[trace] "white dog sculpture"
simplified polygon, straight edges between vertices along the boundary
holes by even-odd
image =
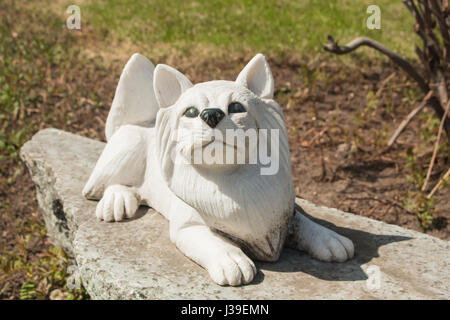
[[[296,210],[287,135],[281,108],[273,99],[274,81],[268,63],[263,55],[257,54],[241,72],[235,81],[212,81],[194,85],[180,72],[166,65],[154,65],[143,56],[134,53],[123,70],[106,124],[106,135],[108,142],[83,190],[83,195],[89,199],[101,199],[97,206],[96,216],[105,221],[117,221],[134,216],[140,204],[151,206],[170,221],[170,238],[185,255],[206,269],[215,283],[234,286],[251,282],[256,274],[255,264],[247,255],[262,261],[277,261],[284,244],[307,252],[319,260],[342,262],[353,257],[354,251],[353,243],[348,239],[311,221]],[[227,142],[207,139],[213,130],[224,132],[231,129],[278,130],[280,141],[269,143],[269,149],[279,148],[279,170],[274,174],[262,175],[260,171],[262,164],[217,163],[197,164],[179,160],[195,150],[203,150],[206,146],[221,147],[232,153],[245,152]],[[172,133],[181,129],[190,134],[175,140]]]

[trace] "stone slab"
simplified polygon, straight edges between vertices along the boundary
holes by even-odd
[[[425,234],[333,209],[317,206],[305,200],[296,199],[304,211],[318,222],[329,227],[352,240],[355,244],[356,256],[346,263],[326,263],[317,261],[303,253],[288,249],[284,250],[279,261],[275,263],[257,263],[258,273],[254,281],[249,285],[238,287],[222,287],[212,282],[206,271],[187,258],[169,241],[168,222],[159,214],[150,208],[142,208],[135,219],[117,223],[98,222],[95,217],[96,202],[85,200],[80,193],[104,147],[103,143],[55,129],[46,129],[37,133],[21,150],[21,157],[28,167],[36,187],[38,201],[50,235],[54,242],[63,247],[76,263],[84,286],[94,299],[450,299],[450,243]]]

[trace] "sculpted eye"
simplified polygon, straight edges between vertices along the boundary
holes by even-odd
[[[237,102],[233,102],[229,104],[228,109],[228,113],[241,113],[246,112],[246,110],[243,105]]]
[[[199,112],[197,108],[195,107],[190,107],[187,109],[186,110],[183,115],[187,117],[194,118],[198,116],[199,114]]]

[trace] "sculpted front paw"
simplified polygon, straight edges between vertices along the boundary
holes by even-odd
[[[239,248],[232,248],[226,250],[214,258],[210,265],[207,269],[213,281],[222,286],[226,285],[237,286],[242,284],[246,284],[251,282],[256,274],[257,270],[252,260],[245,255]]]
[[[124,186],[118,185],[114,185],[107,188],[104,193],[103,197],[98,204],[96,210],[96,217],[101,220],[108,222],[116,221],[120,221],[126,218],[130,218],[134,216],[137,210],[139,205],[138,200],[135,193],[129,188]]]
[[[330,230],[325,229],[320,231],[323,233],[319,235],[314,242],[310,244],[309,253],[316,259],[328,262],[343,262],[350,259],[354,256],[354,246],[352,241],[347,238],[340,235]]]

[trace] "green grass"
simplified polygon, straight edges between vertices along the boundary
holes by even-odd
[[[19,151],[23,144],[39,129],[48,126],[64,127],[68,130],[77,131],[77,127],[73,126],[71,113],[88,113],[87,107],[92,109],[90,116],[101,106],[101,100],[95,95],[103,90],[92,91],[91,83],[86,93],[86,79],[92,79],[92,83],[99,83],[98,78],[106,77],[106,72],[87,59],[80,57],[80,50],[71,34],[63,29],[64,20],[36,9],[40,2],[19,3],[11,0],[1,0],[0,5],[0,218],[0,233],[2,237],[0,243],[0,298],[31,299],[81,299],[89,297],[83,289],[69,289],[65,281],[68,276],[67,267],[71,264],[62,250],[48,241],[45,226],[38,212],[37,204],[29,188],[31,181],[26,174],[24,166],[19,159]],[[82,105],[79,97],[89,97],[92,106]]]
[[[384,43],[393,49],[409,57],[414,57],[412,41],[416,38],[412,29],[413,19],[407,10],[400,1],[384,0],[380,1],[366,0],[315,1],[311,0],[294,1],[290,0],[230,0],[226,1],[212,0],[184,0],[180,1],[168,0],[140,1],[125,0],[121,1],[90,1],[81,6],[82,19],[95,29],[101,31],[113,40],[125,40],[155,48],[164,43],[186,50],[196,45],[216,46],[219,50],[239,51],[246,50],[259,51],[273,55],[294,50],[300,54],[313,54],[322,50],[322,45],[326,40],[327,35],[331,34],[344,43],[358,36],[369,36]],[[369,30],[366,26],[366,20],[369,15],[366,10],[369,4],[378,4],[381,10],[381,30]]]

